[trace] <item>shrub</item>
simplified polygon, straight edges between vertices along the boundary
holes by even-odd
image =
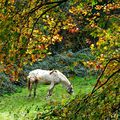
[[[12,93],[16,91],[16,89],[15,85],[13,85],[9,79],[9,78],[5,73],[1,72],[0,75],[0,95],[7,93],[7,94]]]
[[[94,58],[92,54],[91,53],[89,48],[86,48],[86,49],[78,51],[78,52],[73,53],[72,50],[66,51],[68,52],[60,53],[59,53],[53,56],[48,56],[42,61],[35,62],[34,64],[30,66],[31,65],[27,65],[24,67],[24,71],[27,73],[32,70],[37,69],[47,69],[51,70],[53,69],[57,69],[64,73],[67,77],[69,77],[73,75],[76,75],[81,77],[85,76],[89,74],[89,70],[88,69],[84,64],[85,61],[88,61],[92,59],[93,60]],[[95,73],[94,70],[93,73]]]

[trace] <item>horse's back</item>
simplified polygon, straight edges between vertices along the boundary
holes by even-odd
[[[56,77],[54,73],[52,73],[52,75],[50,70],[47,70],[38,69],[31,71],[29,74],[29,78],[33,78],[37,80],[39,81],[37,82],[44,83],[49,83],[47,84],[52,83],[50,82],[56,80]]]
[[[30,71],[29,75],[32,76],[30,75],[35,75],[35,76],[39,75],[43,76],[42,75],[49,73],[48,72],[47,70],[36,69],[31,71]]]

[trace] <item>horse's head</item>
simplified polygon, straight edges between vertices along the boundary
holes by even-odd
[[[73,88],[71,84],[67,87],[67,92],[71,95],[72,95],[74,91],[73,92]]]

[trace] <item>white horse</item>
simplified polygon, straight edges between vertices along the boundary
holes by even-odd
[[[52,94],[53,89],[55,85],[60,83],[64,86],[65,86],[68,93],[71,94],[73,93],[73,88],[71,84],[68,79],[67,79],[65,75],[63,75],[60,71],[56,70],[50,70],[52,71],[48,70],[45,70],[37,69],[32,71],[31,71],[28,76],[27,78],[28,80],[28,84],[29,96],[31,96],[32,88],[33,84],[34,86],[34,98],[36,95],[36,91],[37,85],[38,83],[45,84],[50,84],[49,90],[48,91],[47,96],[51,96]]]

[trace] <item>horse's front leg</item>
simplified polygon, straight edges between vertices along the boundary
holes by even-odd
[[[52,94],[53,89],[55,85],[54,82],[51,82],[50,87],[48,91],[48,92],[47,96],[51,96]]]
[[[28,97],[31,97],[32,87],[32,83],[30,83],[29,88],[29,93]]]

